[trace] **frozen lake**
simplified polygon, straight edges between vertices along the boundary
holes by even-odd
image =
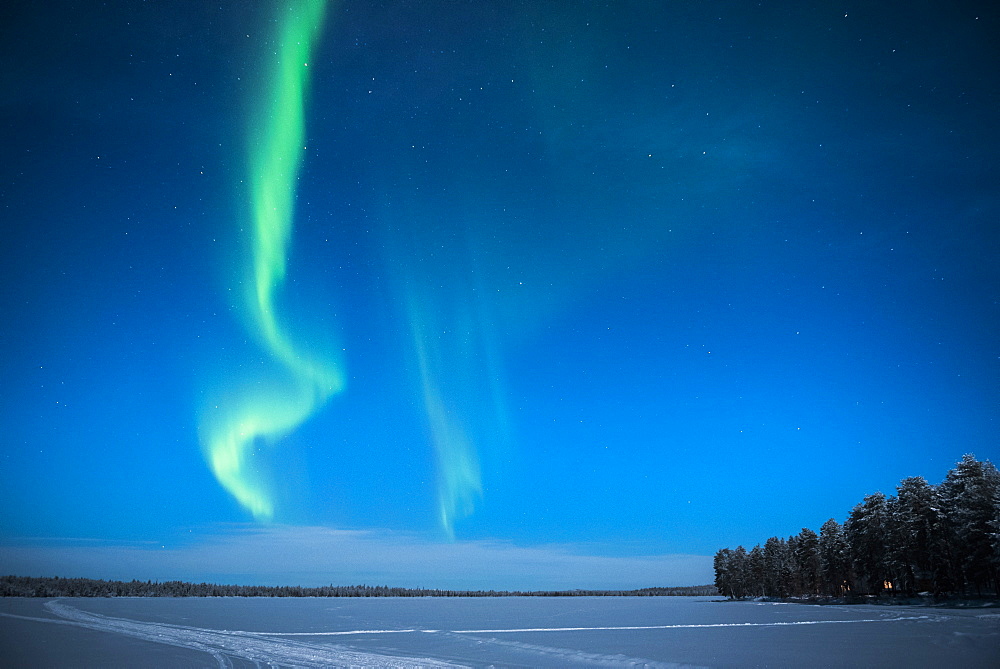
[[[186,666],[192,667],[319,666],[405,667],[420,666],[585,667],[596,666],[703,667],[993,667],[1000,666],[1000,609],[933,609],[913,607],[829,606],[722,601],[716,598],[660,597],[584,597],[576,598],[442,598],[302,599],[236,598],[0,599],[0,665],[41,667]]]

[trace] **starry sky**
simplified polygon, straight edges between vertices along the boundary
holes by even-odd
[[[4,288],[0,298],[0,573],[309,584],[370,582],[429,587],[636,587],[710,582],[712,553],[842,518],[865,495],[917,474],[937,483],[964,452],[997,461],[1000,262],[998,11],[989,3],[386,1],[215,3],[56,0],[1,9],[0,216]]]

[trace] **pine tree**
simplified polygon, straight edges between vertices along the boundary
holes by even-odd
[[[940,525],[940,500],[937,490],[922,477],[916,476],[903,479],[897,487],[896,501],[892,509],[894,533],[891,539],[890,558],[898,589],[910,594],[934,587],[936,573],[946,567],[938,529]]]
[[[786,540],[774,536],[750,550],[722,551],[717,555],[717,579],[731,598],[750,596],[786,597],[793,594],[828,594],[902,592],[911,595],[929,588],[936,594],[986,593],[992,590],[1000,597],[1000,472],[990,461],[978,462],[972,454],[964,456],[937,487],[918,476],[903,479],[897,487],[897,495],[887,497],[879,492],[867,496],[855,507],[842,527],[832,518],[822,525],[819,536],[807,528]]]
[[[748,596],[752,596],[759,597],[764,595],[764,562],[763,551],[760,545],[758,544],[748,552],[747,563],[748,584],[747,586]]]
[[[879,491],[865,497],[863,502],[855,506],[844,526],[852,558],[853,567],[863,592],[879,594],[890,580],[886,540],[886,535],[889,528],[888,507],[885,495]]]
[[[851,588],[851,558],[847,541],[842,527],[835,519],[831,518],[822,525],[818,539],[821,577],[821,591],[833,596],[841,596],[847,593]]]
[[[765,543],[763,550],[763,594],[768,597],[786,597],[789,593],[789,583],[791,572],[787,543],[783,538],[771,537]]]
[[[974,589],[977,594],[982,594],[984,588],[992,588],[1000,593],[997,556],[995,552],[994,524],[1000,508],[1000,473],[990,461],[979,462],[970,454],[966,454],[948,474],[940,487],[941,497],[947,509],[944,528],[955,549],[952,554],[952,567],[958,587],[963,590]]]
[[[797,537],[793,552],[794,561],[796,565],[797,579],[799,586],[800,594],[814,595],[819,593],[821,578],[821,573],[819,549],[819,538],[813,530],[804,527]]]
[[[736,599],[741,599],[747,597],[750,592],[750,585],[748,557],[746,549],[741,544],[733,552],[731,557],[730,570],[732,582],[731,587]]]
[[[733,550],[726,548],[720,550],[715,554],[713,562],[715,577],[714,582],[715,586],[720,593],[730,598],[735,598],[732,575],[731,571]]]

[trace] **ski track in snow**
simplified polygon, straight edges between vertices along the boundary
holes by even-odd
[[[398,668],[415,667],[451,667],[464,666],[426,658],[400,657],[357,651],[341,646],[264,638],[260,633],[208,629],[161,623],[151,623],[90,613],[65,605],[57,600],[44,604],[47,609],[64,620],[33,618],[45,622],[64,622],[99,631],[119,633],[144,640],[205,652],[211,655],[222,669],[232,667],[231,657],[251,661],[259,666],[332,667]]]
[[[681,624],[640,626],[558,627],[552,628],[471,629],[467,630],[406,629],[384,630],[362,630],[319,632],[242,632],[240,633],[266,636],[332,636],[417,633],[484,634],[544,632],[656,630],[675,629],[709,628],[762,627],[861,623],[888,622],[930,619],[928,615],[887,618],[843,620],[798,621],[786,622],[748,623]]]
[[[376,629],[318,632],[260,632],[208,629],[171,624],[146,622],[86,612],[55,600],[45,604],[46,609],[60,618],[39,618],[6,614],[0,615],[56,624],[69,624],[105,632],[114,632],[143,640],[209,653],[222,668],[233,667],[232,660],[238,658],[259,665],[309,667],[448,667],[465,666],[427,658],[400,657],[360,651],[339,645],[309,643],[280,637],[317,637],[404,634],[432,634],[455,637],[466,635],[554,632],[617,631],[766,627],[911,621],[932,619],[927,615],[853,619],[754,623],[669,624],[663,625],[440,630],[436,629]],[[618,666],[667,666],[678,667],[687,665],[655,663],[635,658],[596,655],[490,638],[490,643],[592,664],[610,664]]]

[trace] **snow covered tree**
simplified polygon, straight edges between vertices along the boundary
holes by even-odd
[[[715,554],[713,562],[715,576],[714,583],[719,593],[733,599],[735,598],[731,568],[733,550],[726,548],[722,548]]]
[[[880,594],[890,579],[886,540],[889,528],[888,505],[885,495],[879,491],[865,497],[862,503],[855,506],[844,526],[852,558],[853,567],[862,592]]]
[[[880,492],[869,495],[851,511],[843,526],[832,518],[822,525],[819,536],[807,528],[786,540],[774,536],[750,550],[722,551],[716,556],[717,580],[726,587],[719,589],[733,598],[749,596],[784,597],[803,594],[834,595],[897,592],[911,594],[930,589],[936,594],[986,593],[992,590],[1000,597],[1000,471],[989,461],[980,462],[971,454],[963,456],[938,487],[929,484],[922,476],[904,478],[897,487],[897,495],[888,497]]]
[[[801,580],[801,576],[795,556],[798,549],[798,535],[791,535],[785,542],[787,554],[785,588],[786,596],[798,596],[802,594],[804,590]]]
[[[715,585],[720,593],[732,599],[741,599],[751,594],[750,574],[748,568],[748,554],[743,546],[738,546],[736,550],[724,549],[719,550],[714,558],[715,578]]]
[[[897,495],[891,509],[893,533],[890,539],[889,556],[898,590],[911,594],[920,590],[937,589],[935,575],[947,567],[940,535],[940,512],[941,502],[937,490],[921,476],[904,478],[897,487]]]
[[[738,546],[733,552],[731,558],[732,589],[738,599],[742,599],[749,595],[750,591],[750,582],[748,567],[748,556],[747,552],[743,546]]]
[[[841,596],[851,589],[851,559],[848,543],[842,527],[835,519],[831,518],[822,525],[818,541],[821,578],[821,591],[831,596]]]
[[[977,594],[982,594],[985,588],[992,588],[1000,595],[999,561],[995,549],[994,525],[1000,505],[1000,473],[990,461],[979,462],[972,454],[966,454],[958,464],[949,472],[939,488],[946,510],[943,528],[954,549],[951,556],[952,570],[957,586],[964,591],[974,589]]]
[[[747,584],[748,596],[763,596],[764,592],[764,563],[763,550],[759,544],[753,547],[748,553],[747,562],[747,571],[748,577]]]
[[[787,543],[783,538],[771,537],[765,543],[763,550],[763,592],[766,597],[786,597],[789,593],[789,583],[791,575],[791,568]]]
[[[819,539],[814,531],[804,527],[797,537],[793,550],[793,558],[796,566],[797,582],[800,594],[814,595],[819,593],[821,578],[821,566],[819,550]]]

